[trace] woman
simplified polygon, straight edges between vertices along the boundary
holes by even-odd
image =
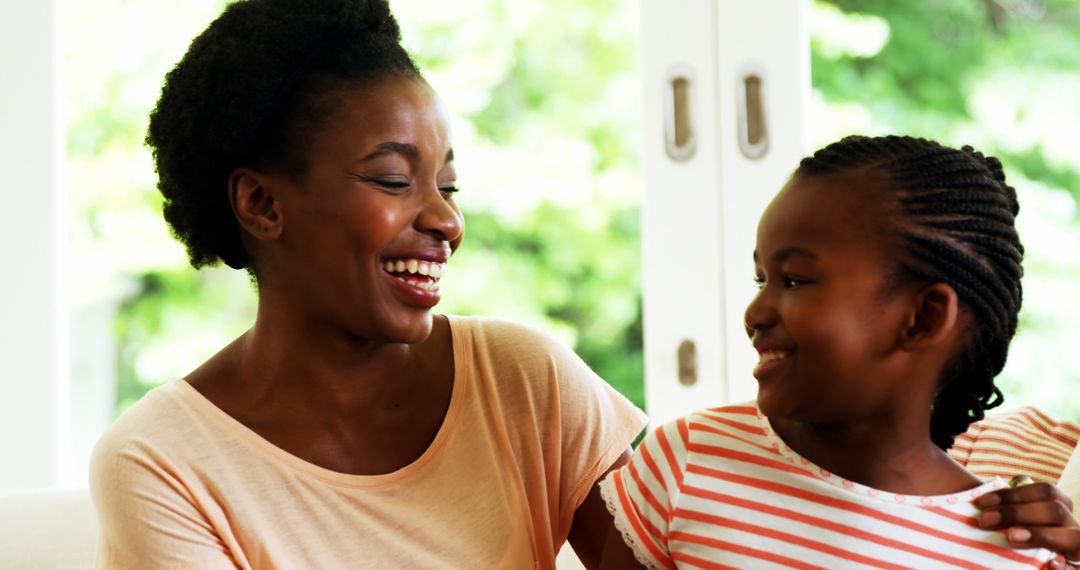
[[[589,370],[572,352],[538,331],[495,320],[433,316],[442,277],[464,235],[464,222],[454,200],[456,175],[448,123],[439,102],[399,43],[399,30],[385,2],[256,0],[234,4],[201,35],[167,79],[146,139],[154,151],[168,221],[198,267],[221,260],[254,275],[260,303],[253,327],[183,379],[156,389],[116,422],[97,447],[93,465],[93,490],[103,527],[99,566],[111,568],[203,567],[284,568],[410,567],[549,568],[567,536],[585,561],[594,560],[602,540],[604,507],[588,494],[602,474],[625,460],[631,441],[646,424],[643,414]]]
[[[455,172],[449,130],[437,99],[399,43],[399,30],[384,0],[249,0],[233,4],[197,39],[167,79],[149,130],[168,222],[197,267],[221,262],[249,271],[258,287],[259,309],[252,328],[188,375],[152,392],[117,421],[95,449],[91,484],[101,523],[101,568],[553,567],[555,553],[567,538],[588,566],[596,565],[609,519],[595,484],[605,472],[626,462],[630,442],[646,423],[642,413],[595,376],[571,351],[536,331],[500,321],[432,316],[441,281],[465,230],[455,200]],[[1031,521],[1030,507],[1054,502],[1034,497],[1004,517],[1006,521]]]

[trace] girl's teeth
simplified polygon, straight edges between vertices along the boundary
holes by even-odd
[[[404,272],[406,268],[406,263],[402,260],[398,260],[396,263],[395,267],[395,271],[398,272]]]
[[[786,353],[772,352],[769,352],[760,354],[760,361],[761,363],[773,361],[780,360],[786,357]]]
[[[429,263],[420,263],[417,272],[421,275],[425,276],[429,275]]]

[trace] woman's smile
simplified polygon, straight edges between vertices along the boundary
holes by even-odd
[[[393,289],[407,304],[426,309],[434,307],[441,299],[441,293],[440,282],[446,271],[445,257],[440,260],[415,257],[400,257],[389,259],[382,262],[383,275],[386,277]]]

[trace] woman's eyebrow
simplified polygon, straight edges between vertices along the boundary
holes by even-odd
[[[385,142],[378,145],[375,151],[360,159],[360,162],[365,162],[391,154],[399,154],[414,160],[420,157],[420,153],[416,146],[409,143],[395,142]],[[454,160],[454,153],[452,147],[447,153],[444,162],[449,162]]]
[[[391,154],[399,154],[411,159],[417,159],[420,153],[416,146],[408,143],[394,142],[385,142],[379,144],[375,151],[360,159],[360,162],[365,162]]]

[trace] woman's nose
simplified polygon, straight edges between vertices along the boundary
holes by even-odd
[[[419,231],[433,235],[439,240],[454,243],[462,237],[464,222],[463,217],[460,211],[452,201],[447,199],[441,190],[435,187],[433,191],[424,193],[425,197],[423,207],[416,219],[416,224]]]

